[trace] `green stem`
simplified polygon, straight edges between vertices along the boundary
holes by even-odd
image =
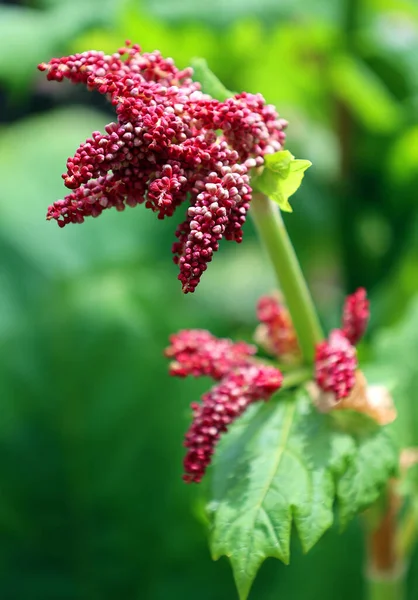
[[[405,568],[401,568],[397,572],[390,574],[392,575],[381,576],[370,574],[366,575],[367,594],[366,596],[367,600],[404,600],[405,596]]]
[[[251,205],[251,213],[260,237],[264,244],[271,261],[281,289],[285,297],[293,322],[304,359],[308,364],[312,363],[314,358],[315,345],[323,338],[321,329],[313,302],[293,247],[282,219],[279,207],[261,193],[255,193]]]
[[[409,557],[417,541],[418,529],[418,514],[417,507],[412,503],[408,508],[398,526],[396,541],[396,547],[398,555],[402,557]]]
[[[282,389],[288,389],[294,387],[298,385],[306,382],[312,379],[312,369],[304,367],[306,368],[301,368],[293,371],[288,374],[285,374],[281,388]]]

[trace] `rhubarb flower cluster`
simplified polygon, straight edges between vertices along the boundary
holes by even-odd
[[[324,341],[317,345],[315,359],[316,381],[320,388],[324,391],[333,393],[337,401],[348,396],[355,383],[355,371],[357,367],[356,349],[350,343],[340,330],[336,329],[331,332],[328,340]]]
[[[278,295],[262,296],[257,305],[257,316],[260,323],[255,332],[255,341],[269,353],[277,357],[282,361],[291,363],[297,361],[300,357],[300,350],[298,344],[297,338],[290,315],[287,309],[280,300]]]
[[[235,343],[228,339],[218,339],[206,331],[198,330],[180,331],[170,338],[171,345],[166,349],[166,356],[173,359],[170,368],[170,374],[182,377],[187,375],[198,376],[208,376],[219,381],[210,391],[203,395],[201,403],[192,403],[193,420],[190,428],[185,437],[185,445],[187,452],[184,461],[184,481],[189,482],[200,482],[210,463],[217,442],[222,434],[227,431],[229,425],[241,415],[250,404],[262,400],[268,400],[274,392],[280,388],[283,378],[281,372],[277,369],[254,361],[255,348],[243,342]]]
[[[263,364],[255,358],[256,348],[250,344],[217,338],[206,330],[184,330],[170,337],[170,345],[164,353],[170,360],[170,374],[177,377],[195,376],[207,376],[218,382],[211,390],[202,396],[201,402],[192,404],[193,421],[185,437],[186,455],[184,461],[184,481],[189,482],[200,482],[211,462],[217,442],[232,422],[242,414],[251,403],[267,399],[282,386],[283,378],[280,369]],[[365,332],[369,316],[369,305],[364,288],[359,288],[355,293],[347,297],[344,306],[341,328],[331,331],[329,338],[317,345],[315,356],[315,379],[318,386],[337,401],[347,397],[356,384],[357,354],[354,346]],[[261,323],[257,329],[256,338],[268,352],[281,359],[289,356],[294,363],[300,358],[300,351],[290,315],[276,295],[262,297],[257,304],[257,316]]]
[[[315,361],[315,378],[318,385],[323,391],[332,393],[337,401],[347,397],[354,387],[356,380],[355,374],[358,364],[355,346],[361,338],[365,332],[369,318],[369,302],[366,296],[366,291],[360,287],[356,292],[346,298],[343,311],[342,328],[333,330],[328,339],[318,344],[316,348]]]
[[[126,207],[142,204],[157,214],[158,218],[170,217],[180,205],[187,204],[185,220],[174,233],[178,240],[173,244],[174,262],[179,265],[179,277],[184,292],[193,292],[217,249],[222,238],[238,242],[242,240],[242,228],[248,211],[252,193],[248,172],[251,167],[263,165],[263,155],[281,150],[285,139],[284,129],[286,124],[259,94],[241,93],[221,102],[201,92],[200,85],[191,79],[192,69],[178,70],[171,59],[164,59],[158,52],[142,53],[139,46],[128,44],[110,57],[102,52],[91,51],[52,60],[39,65],[39,69],[46,72],[49,80],[61,81],[67,79],[74,83],[80,83],[107,96],[116,111],[117,121],[106,126],[104,135],[96,130],[67,162],[67,171],[63,176],[65,185],[72,192],[48,208],[47,218],[56,220],[61,228],[70,223],[82,223],[87,216],[97,217],[106,209],[113,207],[120,211]]]
[[[248,362],[250,357],[256,353],[256,347],[243,342],[234,342],[228,339],[218,339],[206,330],[184,330],[170,337],[171,346],[166,349],[165,355],[173,360],[170,365],[170,375],[184,377],[190,375],[195,377],[206,376],[219,380],[235,367],[245,366]]]
[[[343,328],[343,332],[347,339],[354,345],[362,338],[366,330],[370,315],[369,302],[365,288],[358,288],[355,292],[347,297],[344,305],[343,314],[343,320],[342,324]]]

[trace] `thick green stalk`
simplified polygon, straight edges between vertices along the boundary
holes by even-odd
[[[405,596],[405,569],[401,569],[397,573],[393,573],[391,576],[379,577],[376,575],[366,575],[367,594],[366,596],[367,600],[404,600]]]
[[[312,379],[312,369],[305,367],[303,367],[298,369],[294,370],[288,374],[285,374],[281,388],[282,390],[291,388],[307,382]]]
[[[299,343],[305,363],[313,363],[315,346],[323,338],[321,329],[314,305],[293,247],[282,219],[279,207],[263,194],[255,193],[251,205],[251,213],[257,229],[259,236],[264,244],[272,264],[293,321]]]

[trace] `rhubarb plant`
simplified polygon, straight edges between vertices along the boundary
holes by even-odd
[[[284,146],[287,123],[260,94],[229,92],[200,58],[193,68],[181,70],[157,51],[149,53],[128,42],[113,55],[92,51],[51,60],[38,66],[51,81],[68,80],[106,96],[117,114],[104,133],[95,130],[69,160],[63,178],[69,194],[49,206],[46,216],[62,227],[98,216],[106,209],[122,210],[142,204],[163,220],[181,211],[185,218],[175,229],[172,251],[183,293],[194,293],[223,239],[241,243],[247,214],[252,216],[265,253],[276,276],[278,292],[267,291],[256,307],[258,321],[253,343],[218,338],[204,330],[184,330],[173,334],[165,351],[172,377],[211,377],[214,386],[191,406],[191,424],[185,436],[184,481],[197,484],[209,476],[211,496],[207,498],[210,544],[214,560],[224,555],[230,559],[240,600],[246,600],[259,567],[267,556],[289,563],[293,530],[307,553],[336,521],[342,531],[353,517],[362,513],[369,555],[366,574],[370,599],[401,599],[406,562],[415,538],[416,504],[408,500],[416,488],[413,475],[416,453],[399,454],[404,443],[394,434],[397,412],[390,395],[396,391],[388,377],[391,360],[389,353],[385,370],[372,365],[359,365],[356,346],[366,332],[370,310],[366,289],[353,290],[342,307],[340,326],[325,334],[280,212],[292,212],[293,197],[311,163],[294,157]]]

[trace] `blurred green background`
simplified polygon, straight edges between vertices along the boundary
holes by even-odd
[[[189,405],[209,383],[169,380],[162,352],[170,333],[182,328],[209,328],[216,334],[249,338],[255,324],[254,308],[257,297],[275,286],[249,221],[242,246],[224,243],[194,296],[182,296],[170,254],[174,228],[170,220],[160,222],[142,207],[108,214],[62,230],[44,219],[47,206],[65,193],[60,175],[80,142],[114,118],[104,99],[67,84],[50,83],[35,69],[38,61],[93,48],[113,52],[128,38],[150,51],[157,48],[184,68],[193,56],[203,56],[228,88],[262,93],[289,122],[287,147],[298,157],[310,159],[313,165],[293,202],[295,211],[286,220],[326,328],[336,325],[344,294],[364,284],[372,299],[373,317],[363,356],[373,358],[376,328],[398,326],[418,292],[418,4],[407,0],[185,0],[36,0],[0,3],[0,596],[1,600],[227,600],[237,597],[227,561],[210,562],[204,517],[205,487],[185,486],[181,480],[184,432],[189,424]],[[269,559],[262,568],[250,600],[325,600],[362,598],[363,545],[360,519],[341,536],[332,530],[306,558],[295,543],[291,567]],[[418,311],[411,312],[407,349],[399,329],[386,333],[386,346],[393,335],[397,336],[396,360],[410,365],[412,398],[417,381]],[[409,573],[409,600],[418,597],[418,555]]]

